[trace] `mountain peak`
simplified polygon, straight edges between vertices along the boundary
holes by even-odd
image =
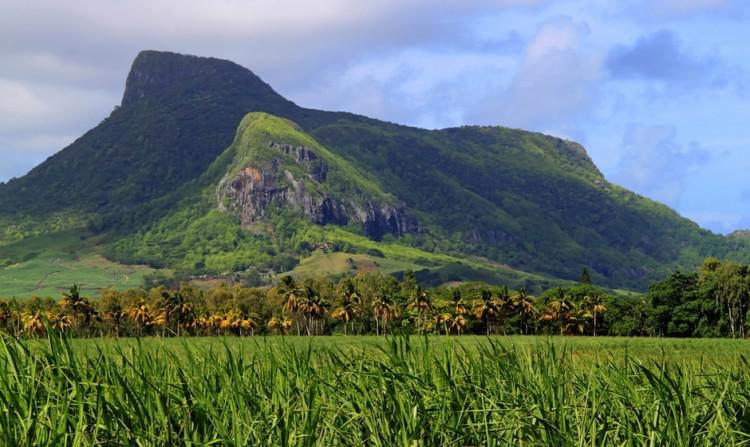
[[[270,86],[249,70],[233,62],[221,59],[195,56],[163,51],[145,50],[139,53],[134,60],[127,78],[125,90],[122,101],[122,106],[133,105],[148,99],[172,93],[176,89],[183,93],[186,87],[196,86],[194,93],[199,95],[209,86],[223,87],[238,86],[253,92],[258,96],[272,95],[281,98]]]

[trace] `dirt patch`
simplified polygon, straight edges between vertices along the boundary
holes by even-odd
[[[363,272],[367,273],[372,272],[378,270],[378,267],[376,263],[368,259],[358,259],[353,261],[353,265],[354,269],[358,272]]]

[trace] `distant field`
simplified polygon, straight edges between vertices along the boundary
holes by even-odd
[[[0,411],[0,443],[7,445],[161,445],[420,446],[537,445],[565,446],[616,445],[746,445],[750,440],[750,392],[749,343],[739,340],[704,340],[531,337],[411,337],[276,337],[235,338],[109,339],[29,341],[0,338],[0,398],[6,411]]]
[[[741,364],[743,356],[750,360],[750,341],[737,339],[684,339],[678,338],[559,336],[483,336],[463,335],[459,336],[412,336],[412,342],[417,346],[422,346],[426,340],[432,348],[443,350],[459,347],[473,349],[487,344],[491,341],[522,350],[543,349],[550,345],[570,356],[572,360],[581,359],[602,361],[611,360],[621,360],[627,357],[645,362],[698,363],[716,363],[722,365]],[[141,339],[127,338],[102,338],[84,339],[78,338],[71,340],[73,347],[81,352],[102,349],[107,350],[117,347],[132,347],[138,345],[152,351],[167,350],[178,352],[186,348],[193,349],[223,350],[228,348],[237,353],[252,354],[270,345],[319,349],[371,349],[377,351],[387,344],[390,337],[376,336],[265,336],[251,337],[188,337],[172,338],[150,337]]]
[[[321,251],[315,251],[312,255],[302,260],[289,274],[299,278],[351,274],[362,272],[369,272],[378,270],[388,273],[409,270],[419,270],[425,267],[408,262],[360,254],[354,254],[339,252],[328,253]]]
[[[102,240],[83,231],[67,231],[28,239],[0,247],[0,297],[58,297],[77,283],[84,294],[97,296],[102,290],[109,288],[120,290],[142,287],[144,276],[156,270],[146,266],[126,265],[109,261],[99,254]],[[365,238],[356,236],[333,229],[328,236],[334,241],[346,237],[345,241],[361,247],[382,250],[385,256],[316,250],[291,271],[282,273],[278,277],[288,274],[298,278],[345,275],[378,270],[387,273],[401,272],[406,270],[423,271],[429,267],[430,273],[420,279],[427,284],[437,285],[442,282],[466,280],[477,280],[505,284],[512,288],[527,287],[530,281],[536,284],[557,284],[561,281],[512,269],[506,266],[485,262],[461,260],[444,255],[438,255],[395,244],[377,244]]]
[[[84,294],[97,294],[107,288],[121,289],[133,288],[142,286],[144,276],[154,270],[144,266],[129,266],[111,262],[97,253],[97,239],[88,237],[84,232],[67,232],[33,238],[5,246],[0,246],[0,296],[25,298],[33,296],[57,298],[74,284],[78,284]]]
[[[316,240],[326,240],[356,247],[360,250],[373,250],[381,254],[375,255],[361,253],[357,254],[316,250],[309,256],[301,259],[299,264],[292,271],[280,273],[278,277],[289,274],[295,277],[302,278],[314,276],[333,276],[378,270],[388,273],[401,272],[407,270],[422,271],[419,279],[423,284],[432,286],[457,281],[480,281],[497,284],[503,284],[512,289],[524,288],[535,291],[569,282],[515,269],[506,265],[479,258],[461,258],[439,253],[434,253],[398,243],[377,242],[332,226],[310,229],[320,233],[310,237]]]

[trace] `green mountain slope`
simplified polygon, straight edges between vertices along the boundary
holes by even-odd
[[[417,229],[417,222],[405,212],[401,203],[340,157],[330,152],[290,121],[260,112],[248,114],[241,122],[234,141],[215,161],[201,177],[182,188],[179,201],[161,218],[113,244],[111,256],[128,262],[175,266],[184,270],[196,270],[219,274],[243,271],[253,267],[264,270],[277,270],[294,266],[287,259],[312,243],[324,243],[316,226],[337,225],[355,234],[380,240],[384,234],[400,235]]]
[[[305,109],[283,98],[249,70],[227,61],[146,50],[135,58],[121,105],[99,125],[23,177],[0,185],[0,259],[3,243],[84,226],[107,235],[105,251],[118,260],[177,268],[191,272],[277,272],[290,269],[317,244],[326,244],[335,234],[344,250],[356,251],[367,245],[416,249],[422,258],[443,257],[443,267],[459,259],[478,267],[506,265],[513,269],[573,280],[586,264],[599,284],[640,289],[675,266],[693,267],[706,255],[747,259],[747,238],[726,238],[707,232],[668,208],[607,182],[579,144],[539,134],[499,127],[466,127],[438,130],[426,130],[387,123],[352,114]],[[265,199],[252,196],[258,186],[268,195]],[[250,115],[238,126],[248,112],[264,112],[271,115]]]
[[[289,270],[290,274],[303,277],[317,274],[336,275],[376,269],[394,273],[408,269],[419,271],[425,281],[434,283],[455,279],[482,279],[533,288],[550,281],[546,278],[528,274],[503,266],[424,251],[399,243],[399,238],[424,231],[394,196],[384,192],[376,181],[321,145],[291,121],[256,111],[247,115],[241,122],[234,140],[200,178],[186,185],[177,194],[181,197],[166,215],[136,233],[118,240],[109,247],[108,257],[127,263],[169,266],[197,274],[265,277]],[[303,263],[295,267],[300,257]]]
[[[415,129],[386,130],[373,124],[342,121],[315,129],[312,133],[317,139],[340,152],[363,170],[377,173],[388,191],[404,200],[426,224],[433,223],[439,236],[436,240],[442,250],[472,254],[505,261],[518,268],[573,279],[586,264],[600,275],[597,280],[633,287],[662,273],[665,266],[692,266],[708,253],[731,253],[725,239],[702,229],[665,206],[644,198],[606,181],[579,145],[539,134],[496,127],[468,127],[430,131]]]

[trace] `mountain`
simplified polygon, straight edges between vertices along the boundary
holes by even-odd
[[[367,252],[399,259],[434,271],[461,264],[464,272],[509,268],[564,279],[575,279],[586,265],[600,284],[641,289],[673,267],[692,268],[706,255],[747,258],[747,238],[725,238],[708,232],[667,207],[608,182],[579,144],[542,134],[500,127],[476,126],[428,130],[388,123],[348,113],[305,109],[282,97],[252,72],[230,61],[146,50],[137,56],[127,79],[122,103],[100,124],[24,176],[0,186],[0,244],[85,226],[103,235],[103,250],[110,259],[200,273],[241,275],[249,271],[269,273],[289,269],[319,246],[354,254]]]
[[[186,270],[217,272],[239,272],[252,267],[277,270],[294,267],[286,255],[302,251],[313,243],[325,243],[327,239],[314,234],[317,227],[329,225],[339,227],[351,237],[380,241],[387,235],[398,237],[421,231],[419,225],[397,198],[387,193],[374,181],[345,160],[324,147],[291,121],[261,112],[250,112],[241,120],[234,142],[212,163],[203,175],[180,190],[178,199],[163,216],[136,233],[123,238],[112,244],[110,256],[129,263],[157,263]]]
[[[306,219],[318,225],[360,225],[365,235],[374,240],[381,240],[385,234],[402,235],[419,230],[416,221],[407,214],[402,203],[386,193],[374,182],[370,181],[347,162],[320,145],[292,122],[256,111],[245,116],[240,125],[235,141],[221,158],[233,160],[229,167],[211,169],[226,172],[215,187],[216,208],[237,216],[242,226],[265,220],[280,208],[299,212]]]

